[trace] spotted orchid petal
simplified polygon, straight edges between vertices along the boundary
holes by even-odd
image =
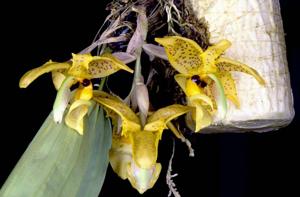
[[[119,126],[119,122],[121,122],[119,115],[114,111],[109,108],[105,107],[104,108],[106,112],[106,115],[111,118],[113,127],[113,130],[115,131],[121,126]],[[95,90],[94,89],[93,94],[94,97],[107,98],[114,100],[115,100],[118,102],[122,100],[115,96],[113,96],[103,91]]]
[[[216,110],[217,110],[217,106],[213,92],[214,86],[214,85],[213,81],[210,81],[204,89],[203,88],[205,95],[206,95],[210,98],[213,104],[213,109]]]
[[[215,82],[218,93],[217,99],[217,104],[218,110],[220,113],[221,118],[224,119],[226,115],[227,111],[227,102],[224,89],[222,84],[218,77],[217,76],[213,74],[209,74],[208,76]]]
[[[90,54],[73,54],[72,52],[72,66],[70,67],[68,71],[68,75],[73,76],[77,78],[82,78],[91,79],[92,77],[92,76],[88,71],[89,67],[89,63],[93,60],[93,56]]]
[[[64,63],[62,63],[52,62],[51,60],[41,66],[28,71],[22,76],[19,83],[19,87],[21,88],[25,88],[29,86],[35,79],[44,74],[53,71],[63,69],[67,69],[71,66],[68,62]]]
[[[204,78],[208,75],[206,74],[214,74],[218,72],[218,68],[215,64],[215,60],[228,48],[232,45],[231,44],[228,40],[221,40],[221,41],[217,43],[214,45],[208,47],[206,51],[201,54],[200,57],[202,61],[202,65],[200,66],[200,70],[198,74],[203,78]]]
[[[84,131],[84,118],[87,113],[88,113],[89,107],[91,104],[91,102],[87,100],[77,100],[72,103],[68,112],[66,115],[65,120],[66,125],[75,130],[81,135],[83,135]]]
[[[114,56],[110,54],[105,54],[101,56],[94,56],[94,57],[89,54],[78,54],[80,55],[73,54],[73,60],[72,58],[73,63],[71,68],[68,70],[68,74],[75,77],[80,78],[90,79],[95,78],[100,78],[108,76],[122,69],[127,71],[133,74],[133,70],[131,69],[122,62],[119,60]]]
[[[231,73],[227,72],[219,72],[218,75],[218,77],[220,80],[224,89],[225,95],[225,96],[235,104],[235,106],[239,108],[240,107],[240,103],[238,97],[236,88],[234,79],[232,78]]]
[[[155,38],[155,41],[162,45],[165,49],[168,59],[171,64],[179,73],[192,76],[190,75],[198,74],[199,72],[200,66],[202,65],[202,61],[199,55],[203,53],[203,51],[199,45],[194,41],[189,39],[177,36],[167,36],[163,38]]]
[[[160,109],[155,112],[150,116],[147,118],[147,122],[144,128],[144,130],[149,131],[159,131],[159,132],[161,136],[162,131],[167,128],[167,125],[166,124],[173,119],[177,118],[177,117],[186,113],[190,111],[191,109],[190,107],[177,104],[173,104],[173,105],[168,106]]]
[[[206,51],[201,54],[200,57],[202,61],[202,65],[200,67],[199,72],[198,74],[203,78],[204,78],[208,75],[206,74],[214,74],[218,72],[218,68],[215,64],[215,60],[223,54],[227,48],[228,49],[231,45],[231,43],[227,40],[222,40],[214,45],[208,47]]]
[[[121,69],[126,71],[130,73],[131,73],[135,72],[120,60],[116,57],[111,54],[107,53],[99,57],[96,56],[93,60],[94,61],[99,61],[101,64],[102,59],[105,60],[109,61],[110,60],[113,67],[115,67],[115,69],[121,70]],[[105,76],[107,76],[106,74]]]
[[[100,96],[94,95],[93,99],[97,102],[103,105],[103,106],[112,110],[120,116],[122,120],[122,133],[120,134],[127,136],[127,133],[128,131],[133,132],[138,131],[141,129],[140,122],[139,118],[137,116],[126,104],[119,100],[108,98],[104,98]]]
[[[156,131],[148,131],[144,130],[146,131],[132,132],[130,133],[129,137],[132,144],[133,158],[133,159],[135,163],[138,167],[146,169],[146,168],[150,168],[156,163],[158,151],[158,143],[160,139],[160,133]]]
[[[211,46],[209,46],[205,52],[209,57],[209,58],[213,59],[217,59],[219,57],[231,46],[231,42],[228,40],[224,40],[226,39],[222,40],[215,44]]]
[[[254,77],[261,85],[265,85],[265,81],[264,80],[259,74],[256,70],[244,64],[237,61],[222,57],[220,57],[220,58],[216,60],[216,65],[219,69],[221,71],[227,71],[225,72],[235,71],[242,72],[250,75]]]

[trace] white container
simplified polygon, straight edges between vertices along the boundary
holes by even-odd
[[[232,42],[232,46],[225,52],[224,56],[240,61],[256,69],[266,81],[266,87],[260,86],[254,78],[243,73],[233,72],[233,76],[236,81],[238,94],[241,105],[239,110],[228,100],[229,109],[226,118],[221,120],[217,114],[214,120],[214,124],[210,128],[203,130],[203,133],[222,132],[237,132],[252,131],[261,132],[273,130],[287,125],[292,121],[294,114],[293,99],[287,62],[286,57],[286,49],[279,0],[190,0],[197,17],[201,18],[204,17],[208,23],[209,29],[211,35],[210,42],[215,43],[222,39],[227,39]]]

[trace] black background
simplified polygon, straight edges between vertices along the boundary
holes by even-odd
[[[1,186],[51,110],[55,95],[55,91],[50,80],[50,75],[41,77],[28,88],[23,90],[18,88],[18,82],[21,76],[29,69],[40,65],[50,59],[57,61],[64,61],[70,58],[70,54],[78,52],[89,44],[108,13],[103,9],[108,0],[95,2],[83,1],[79,3],[47,1],[38,3],[29,1],[25,3],[15,2],[2,6],[1,21],[1,40],[1,90],[1,131],[0,184]],[[260,134],[253,133],[235,134],[194,135],[190,136],[196,154],[196,158],[189,158],[185,146],[176,140],[176,152],[173,164],[173,172],[180,175],[174,179],[182,197],[204,196],[213,197],[279,196],[299,196],[299,167],[297,159],[299,159],[299,139],[297,134],[299,105],[299,89],[300,81],[298,76],[300,61],[299,33],[297,16],[299,9],[297,1],[287,0],[281,0],[284,27],[286,34],[287,54],[295,103],[296,115],[293,122],[287,127],[276,131]],[[163,170],[154,188],[146,192],[143,196],[167,196],[168,190],[165,180],[165,174],[172,147],[172,136],[166,131],[159,148],[159,160],[163,166]],[[121,195],[130,196],[139,196],[129,183],[118,178],[109,167],[106,179],[100,195],[104,197]],[[123,83],[116,81],[121,87]]]

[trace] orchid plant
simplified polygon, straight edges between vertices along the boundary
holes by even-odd
[[[123,179],[128,179],[132,186],[141,194],[153,187],[161,172],[162,166],[157,160],[158,154],[158,145],[164,130],[168,129],[172,131],[174,135],[188,145],[190,152],[190,157],[194,155],[190,142],[184,136],[180,129],[184,125],[180,125],[174,120],[183,115],[186,117],[186,126],[194,132],[198,132],[212,124],[214,114],[218,112],[226,116],[227,104],[226,98],[232,101],[236,107],[240,107],[238,96],[234,80],[231,75],[231,71],[239,71],[253,76],[262,85],[266,84],[264,80],[256,70],[242,63],[223,56],[224,51],[232,44],[227,40],[222,40],[204,50],[196,41],[192,40],[190,34],[176,33],[175,23],[182,24],[181,13],[172,1],[158,1],[159,5],[166,11],[167,17],[168,32],[164,35],[156,36],[153,22],[158,23],[155,17],[160,14],[159,9],[154,9],[148,13],[143,0],[129,2],[123,7],[123,1],[118,4],[111,4],[111,9],[117,11],[110,14],[105,22],[109,21],[108,28],[88,47],[77,54],[73,54],[70,60],[62,63],[50,61],[39,67],[28,71],[20,80],[19,86],[26,89],[33,81],[43,74],[51,72],[53,83],[57,91],[57,95],[53,107],[53,120],[56,125],[66,125],[65,132],[71,132],[67,128],[76,131],[76,134],[83,138],[91,132],[87,124],[93,117],[88,115],[93,105],[105,109],[107,118],[98,124],[104,124],[111,118],[113,129],[105,127],[111,135],[111,139],[102,139],[112,142],[109,152],[102,157],[107,157],[115,173]],[[164,63],[168,62],[177,73],[171,80],[175,80],[185,95],[186,102],[176,103],[170,103],[166,106],[154,108],[152,104],[147,83],[152,80],[150,73],[145,84],[143,73],[144,67],[142,55],[147,53],[151,64],[156,64],[155,59],[161,59]],[[127,97],[123,99],[109,89],[105,79],[119,70],[124,70],[130,73],[134,73],[130,92]],[[135,31],[130,31],[134,27],[125,19],[131,15],[135,16]],[[170,189],[174,195],[179,195],[174,187],[174,183],[168,179]],[[93,83],[93,79],[102,79],[99,88]],[[90,52],[98,46],[97,55],[92,56]],[[126,45],[126,51],[118,49],[118,45]],[[135,61],[134,69],[125,64]],[[215,86],[217,90],[218,96],[213,92]],[[151,43],[154,40],[162,46]],[[185,28],[191,29],[191,25]],[[104,166],[105,171],[108,166]]]
[[[209,126],[212,121],[211,117],[212,113],[216,108],[215,104],[215,97],[212,93],[214,83],[216,86],[219,94],[217,107],[223,118],[226,116],[227,104],[226,97],[234,103],[236,107],[240,107],[240,105],[236,89],[235,82],[231,75],[230,71],[236,71],[245,73],[253,76],[262,86],[266,83],[256,70],[240,62],[222,56],[225,50],[231,46],[230,40],[222,40],[216,44],[207,48],[205,51],[194,41],[190,39],[178,36],[167,36],[163,38],[156,38],[155,40],[164,47],[170,64],[180,73],[175,75],[175,79],[187,96],[188,104],[195,107],[192,117],[195,125],[194,127],[196,132],[205,127]],[[208,109],[204,107],[208,105]]]
[[[55,122],[61,123],[65,111],[70,100],[73,100],[65,119],[65,123],[70,127],[76,130],[81,135],[83,135],[83,119],[88,111],[88,107],[92,104],[88,101],[93,97],[93,86],[90,79],[106,77],[122,69],[132,73],[134,71],[111,54],[104,54],[101,56],[92,56],[89,54],[72,54],[72,59],[67,62],[61,63],[50,61],[39,67],[31,70],[24,74],[20,80],[19,87],[25,88],[38,77],[43,74],[48,72],[52,72],[53,84],[58,91],[53,108],[53,117]],[[71,86],[78,82],[80,83],[79,87],[74,92],[73,97],[71,97]]]
[[[163,130],[167,128],[167,123],[179,116],[190,111],[190,107],[177,104],[174,104],[160,109],[154,112],[148,117],[145,125],[143,126],[140,119],[138,117],[123,101],[104,92],[95,93],[94,100],[103,105],[106,110],[108,115],[114,120],[115,124],[117,124],[117,118],[120,117],[122,121],[122,129],[119,134],[116,129],[113,135],[112,147],[109,154],[110,162],[113,169],[122,179],[128,179],[133,187],[139,191],[142,194],[148,189],[152,188],[159,176],[161,169],[161,164],[156,162],[158,153],[158,143],[161,138]]]

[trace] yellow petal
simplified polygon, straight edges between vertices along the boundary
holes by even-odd
[[[196,101],[192,102],[191,101],[191,105],[195,107],[193,111],[186,116],[186,122],[188,127],[196,132],[198,132],[202,129],[209,126],[212,122],[212,118],[208,111],[202,106],[200,102]]]
[[[203,101],[210,106],[211,109],[217,109],[215,108],[214,108],[212,99],[209,96],[205,95],[204,91],[194,82],[189,78],[188,78],[181,74],[178,74],[174,76],[176,81],[183,90],[187,96],[190,100],[199,100]]]
[[[125,64],[124,63],[124,62],[120,60],[115,56],[109,53],[106,53],[101,56],[102,57],[103,57],[111,59],[114,63],[115,64],[121,69],[122,69],[128,72],[133,73],[134,71],[129,67]]]
[[[228,107],[227,105],[227,101],[224,89],[222,84],[219,78],[214,74],[208,74],[208,78],[209,76],[214,82],[216,89],[218,95],[216,99],[217,101],[218,111],[222,119],[224,119],[226,116]]]
[[[132,146],[130,143],[129,138],[127,138],[123,136],[113,135],[112,142],[112,146],[109,152],[109,158],[111,166],[115,173],[123,179],[126,179],[127,177],[127,167],[130,162],[131,162],[132,158]]]
[[[160,137],[160,133],[156,131],[139,131],[137,132],[133,132],[129,135],[132,145],[133,160],[138,167],[143,168],[145,169],[150,168],[156,163],[158,150],[158,144]]]
[[[89,67],[89,63],[93,60],[93,57],[89,54],[72,54],[72,65],[68,71],[68,74],[74,77],[80,78],[91,79],[92,77],[92,76],[88,71]]]
[[[175,80],[181,88],[186,95],[187,95],[186,88],[186,82],[189,77],[190,76],[188,76],[181,74],[176,74],[174,77]]]
[[[128,165],[127,170],[128,179],[130,182],[133,188],[134,188],[141,194],[143,194],[146,190],[151,189],[154,185],[158,178],[162,168],[160,163],[156,163],[155,165],[150,168],[144,169],[145,168],[140,168],[132,162],[131,165]]]
[[[112,110],[118,114],[121,117],[122,121],[122,135],[123,135],[127,136],[127,132],[133,132],[138,131],[142,128],[140,128],[140,123],[139,119],[133,111],[125,104],[121,101],[120,101],[113,99],[107,98],[103,98],[98,96],[94,96],[93,99],[104,106]]]
[[[182,74],[176,74],[174,78],[175,78],[175,80],[187,96],[192,96],[198,94],[202,94],[203,92],[199,86],[194,82],[192,81],[190,77]]]
[[[207,74],[216,73],[218,72],[218,69],[215,64],[215,59],[219,57],[225,50],[231,46],[231,43],[227,40],[223,40],[218,43],[212,46],[208,47],[208,48],[205,52],[200,55],[200,57],[202,60],[202,66],[201,66],[199,74],[200,74],[201,78],[203,78],[207,76]]]
[[[177,104],[173,104],[173,105],[168,106],[160,109],[155,112],[150,116],[149,116],[147,120],[147,124],[145,125],[144,130],[151,131],[158,131],[161,133],[167,127],[166,124],[171,120],[190,111],[192,109],[189,107]]]
[[[213,45],[208,47],[208,49],[204,52],[208,55],[213,57],[212,58],[216,59],[221,56],[223,52],[224,53],[226,49],[227,49],[231,46],[231,42],[227,40],[221,40],[221,41]]]
[[[186,94],[188,97],[193,96],[199,94],[203,94],[203,90],[201,90],[201,88],[194,82],[193,82],[190,78],[186,80]]]
[[[209,97],[206,95],[202,93],[198,94],[192,96],[187,98],[192,102],[197,101],[199,101],[203,104],[204,101],[206,105],[207,103],[212,111],[214,109],[213,102],[210,97]]]
[[[115,96],[111,96],[113,95],[107,93],[103,91],[98,90],[94,90],[93,93],[94,97],[98,97],[111,99],[114,100],[119,101],[121,100],[117,97]]]
[[[223,86],[226,97],[232,101],[239,109],[240,105],[239,101],[235,84],[235,82],[232,77],[230,72],[220,72],[218,75],[219,78]]]
[[[24,74],[20,80],[19,85],[20,88],[25,88],[29,85],[37,78],[43,74],[56,70],[63,69],[67,69],[71,66],[70,65],[69,63],[59,63],[50,61],[37,68],[30,70]]]
[[[84,129],[84,116],[87,114],[89,106],[91,105],[91,102],[84,100],[75,100],[77,101],[73,102],[65,118],[65,121],[66,125],[75,130],[81,135],[83,135]]]
[[[88,100],[90,100],[93,96],[93,86],[91,82],[88,86],[84,87],[78,88],[76,92],[75,99]]]
[[[112,125],[114,126],[114,130],[116,128],[118,123],[118,119],[119,115],[109,108],[105,107],[104,108],[106,112],[106,115],[112,119]],[[94,89],[93,94],[94,97],[107,98],[114,100],[116,100],[118,102],[122,100],[103,91],[95,90]]]
[[[213,109],[217,110],[217,106],[216,101],[213,94],[213,83],[211,82],[210,81],[204,89],[205,94],[212,100],[213,104]]]
[[[85,68],[88,69],[88,67],[89,63],[93,60],[93,56],[90,54],[76,54],[72,53],[72,67],[75,66],[80,66]]]
[[[213,73],[217,73],[218,71],[218,69],[215,64],[215,59],[213,54],[208,53],[204,52],[204,53],[200,55],[200,56],[202,60],[202,64],[200,68],[199,69],[199,75],[202,79],[207,78],[207,75]]]
[[[88,72],[92,78],[96,78],[105,77],[110,75],[122,69],[131,73],[133,73],[133,70],[127,66],[122,62],[112,55],[110,54],[105,54],[99,57],[93,57],[93,60],[89,63]]]
[[[62,72],[54,71],[52,71],[52,80],[56,90],[60,90],[59,89],[61,86],[66,77]]]
[[[208,95],[206,95],[204,89],[199,87],[196,83],[191,80],[191,78],[187,77],[186,76],[181,74],[178,74],[174,76],[176,81],[185,93],[189,99],[194,100],[196,99],[204,101],[205,103],[209,105],[212,110],[216,108],[214,104],[213,97],[211,97]]]
[[[245,73],[253,76],[261,85],[265,85],[265,81],[264,80],[259,74],[256,70],[244,64],[237,61],[236,61],[226,58],[220,57],[216,62],[216,64],[220,71],[228,71],[226,72],[233,71],[243,72]]]
[[[53,106],[53,118],[56,123],[61,123],[65,110],[66,109],[71,98],[71,93],[70,88],[72,85],[76,80],[74,77],[70,76],[69,76],[65,78],[60,87],[57,93]]]
[[[174,135],[179,139],[184,139],[185,137],[183,135],[175,126],[170,120],[167,124],[168,129],[171,130]]]
[[[202,65],[202,61],[200,57],[200,54],[204,52],[203,51],[199,45],[194,41],[193,40],[177,36],[167,36],[163,38],[155,38],[155,41],[162,45],[164,47],[168,57],[169,61],[174,68],[179,72],[186,75],[191,75],[198,74],[200,65]]]

